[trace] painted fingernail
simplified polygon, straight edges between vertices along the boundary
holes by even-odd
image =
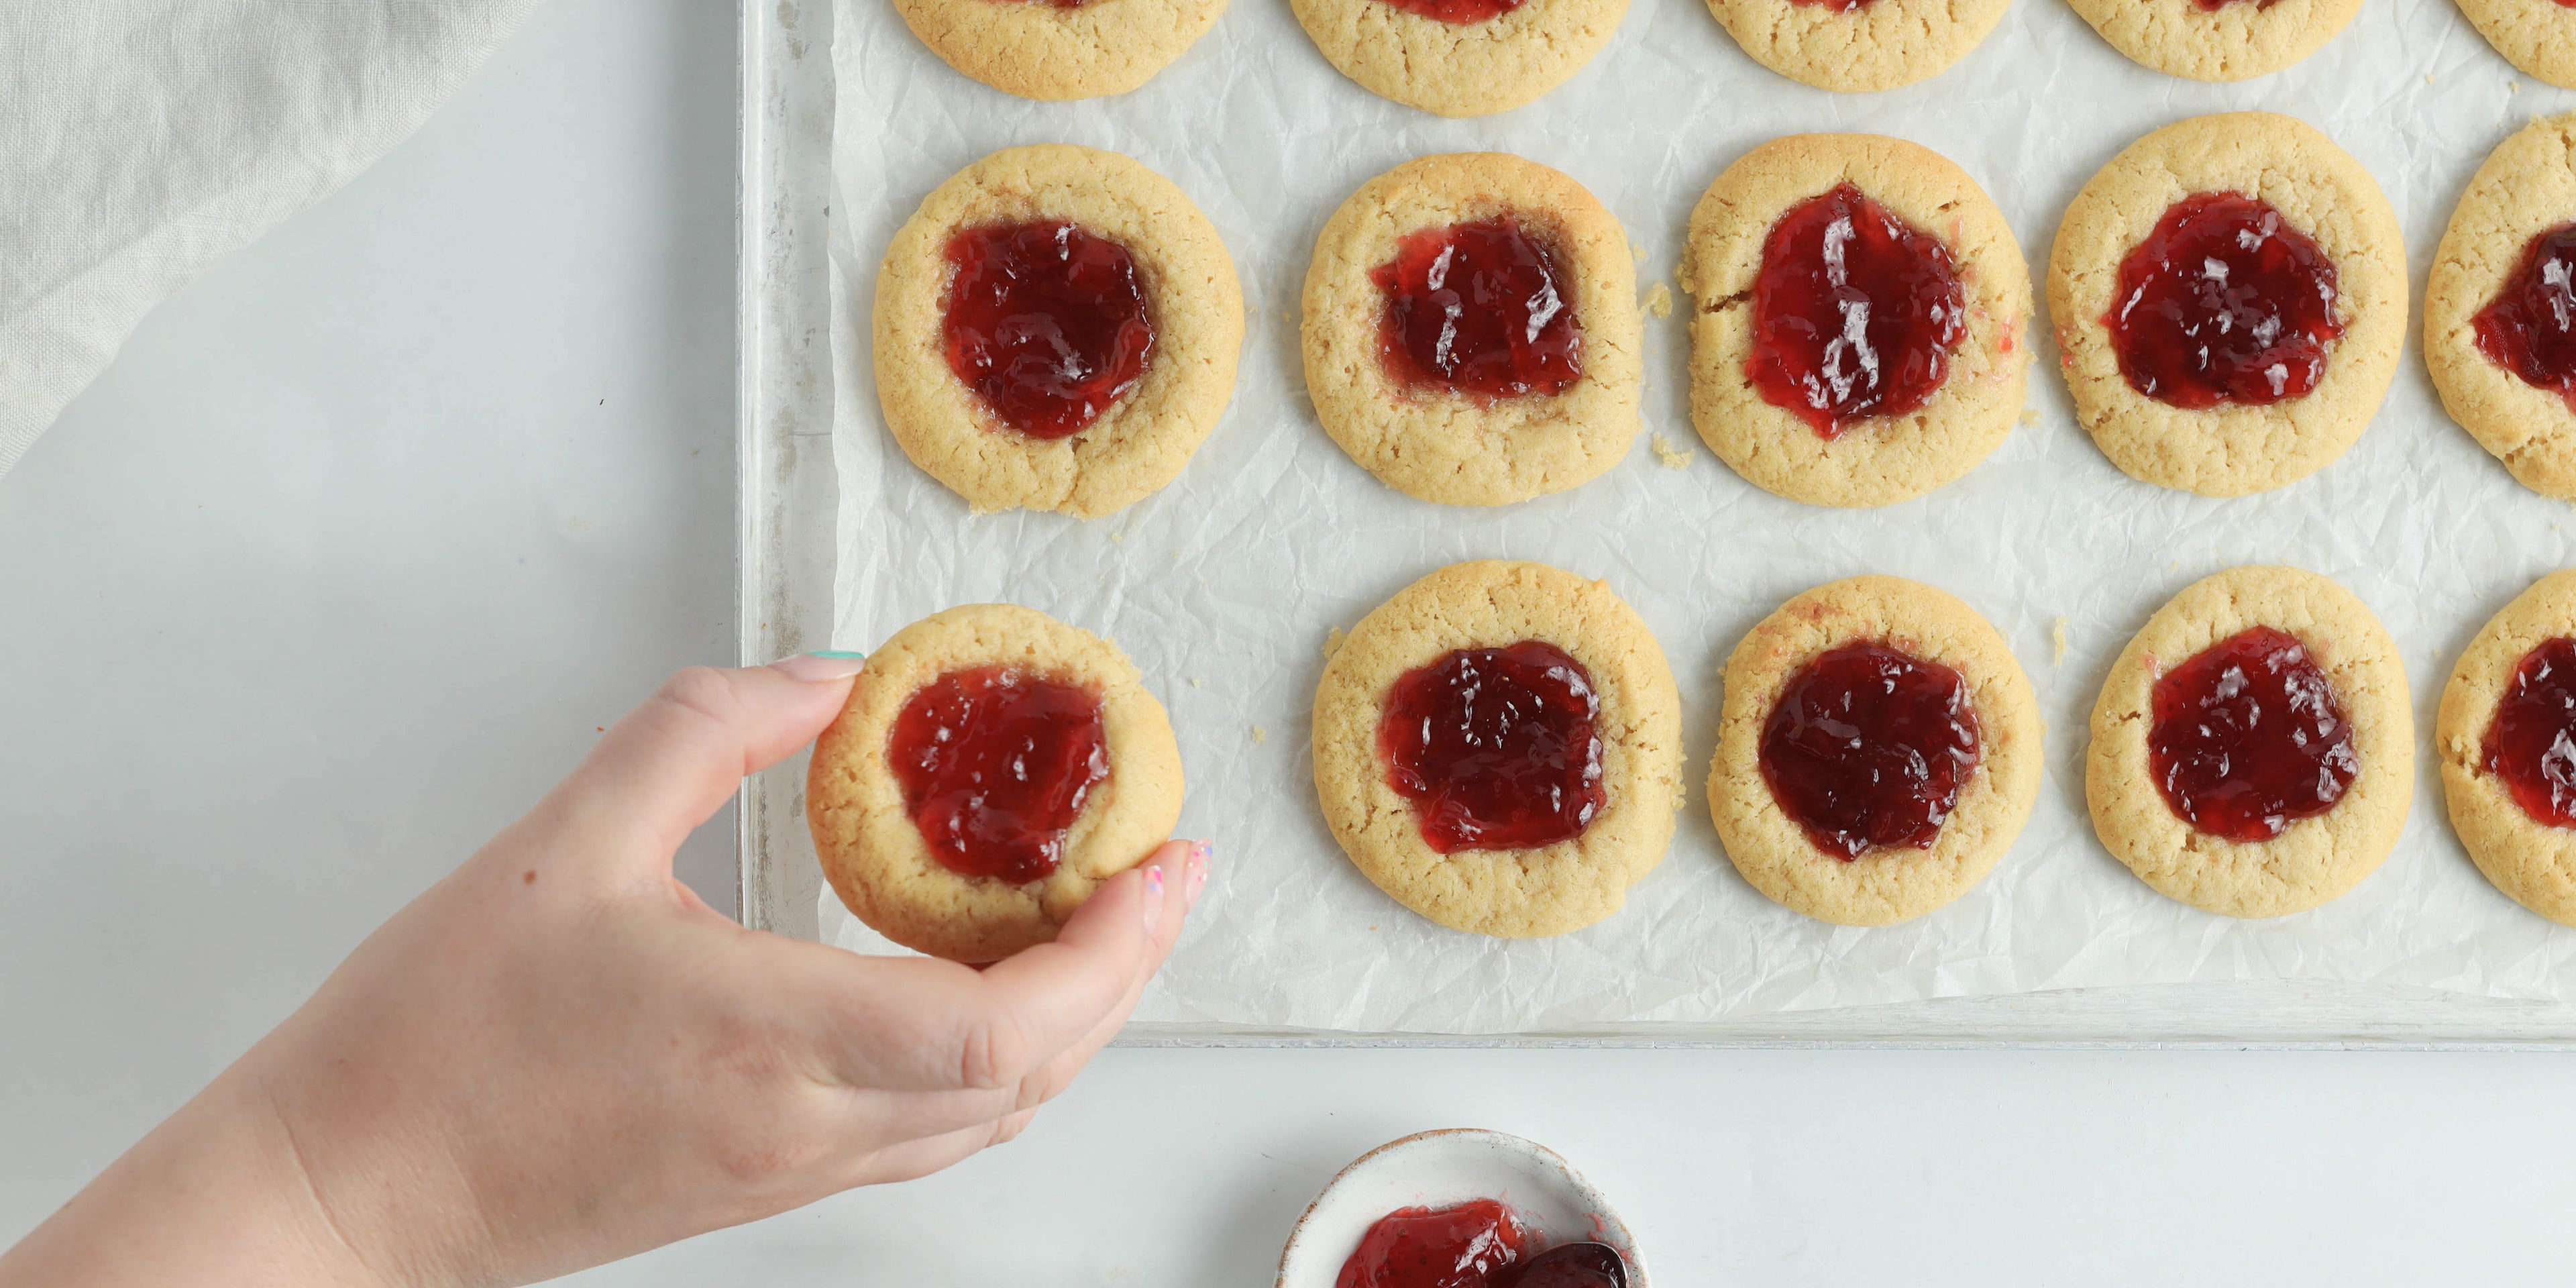
[[[1186,866],[1184,897],[1187,905],[1194,906],[1205,886],[1208,872],[1208,862],[1212,849],[1211,842],[1202,840],[1191,843]]]
[[[1158,928],[1165,895],[1165,883],[1162,868],[1158,864],[1146,867],[1144,875],[1144,896],[1142,902],[1142,926],[1150,937]]]
[[[866,657],[862,653],[838,650],[817,650],[781,659],[770,664],[770,668],[800,682],[816,683],[837,681],[856,675],[863,667]]]

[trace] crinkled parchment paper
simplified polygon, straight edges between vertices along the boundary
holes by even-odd
[[[1000,95],[947,69],[877,0],[842,0],[833,51],[838,93],[831,242],[839,509],[836,644],[869,648],[914,619],[961,602],[1013,600],[1116,639],[1169,707],[1190,775],[1182,834],[1216,839],[1212,885],[1137,1018],[1202,1026],[1493,1034],[2075,987],[2273,977],[2401,984],[2512,998],[2576,999],[2576,936],[2517,908],[2481,879],[2448,832],[2428,751],[2405,839],[2378,875],[2322,910],[2269,922],[2232,922],[2156,896],[2094,842],[2083,810],[2081,760],[2090,705],[2110,659],[2165,598],[2200,575],[2245,562],[2291,562],[2336,578],[2371,604],[2402,646],[2426,739],[2448,665],[2485,618],[2540,574],[2576,561],[2569,509],[2522,490],[2442,413],[2413,351],[2369,434],[2343,460],[2296,486],[2248,499],[2210,501],[2127,480],[2075,426],[2043,333],[2025,423],[1981,469],[1929,497],[1871,512],[1809,508],[1759,493],[1699,447],[1686,410],[1686,308],[1673,274],[1689,210],[1710,179],[1749,147],[1786,132],[1861,131],[1906,136],[1966,167],[2008,215],[2039,280],[2060,211],[2095,168],[2148,129],[2203,112],[2264,108],[2309,120],[2353,152],[2386,189],[2406,229],[2416,290],[2461,185],[2492,146],[2532,114],[2576,109],[2576,95],[2525,82],[2442,0],[2374,0],[2346,32],[2298,68],[2241,86],[2190,84],[2128,64],[2057,0],[2023,0],[1969,59],[1928,83],[1881,95],[1839,96],[1791,84],[1741,55],[1698,0],[1637,0],[1609,49],[1541,102],[1494,119],[1447,122],[1380,100],[1331,71],[1279,0],[1239,0],[1198,47],[1140,91],[1111,101],[1043,105]],[[1943,911],[1897,928],[1841,930],[1789,913],[1751,891],[1724,859],[1695,786],[1670,854],[1609,921],[1551,941],[1510,942],[1441,930],[1383,897],[1342,857],[1317,813],[1308,766],[1308,708],[1328,635],[1431,568],[1479,556],[1533,559],[1606,580],[1642,614],[1673,661],[1685,707],[1689,780],[1703,776],[1714,736],[1723,659],[1742,632],[1793,592],[1865,571],[1911,576],[1961,595],[2005,633],[2034,681],[2049,725],[2049,777],[2029,828],[1987,882]],[[899,223],[947,175],[993,149],[1050,140],[1130,154],[1181,185],[1220,229],[1241,271],[1251,317],[1239,385],[1225,418],[1176,484],[1125,512],[1093,523],[1018,513],[978,516],[905,459],[883,428],[871,381],[867,317],[879,256]],[[1345,458],[1316,424],[1301,389],[1295,308],[1313,237],[1356,184],[1405,158],[1458,150],[1508,150],[1568,171],[1619,215],[1638,250],[1640,297],[1667,283],[1682,307],[1649,322],[1644,431],[1622,465],[1574,492],[1492,511],[1435,506],[1392,492]],[[825,893],[823,937],[863,951],[886,949]]]

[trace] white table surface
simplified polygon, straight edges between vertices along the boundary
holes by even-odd
[[[427,128],[367,175],[174,298],[0,487],[0,1161],[0,1241],[14,1239],[295,1005],[364,932],[519,811],[666,670],[730,651],[734,18],[723,0],[554,0]],[[925,1183],[855,1194],[578,1277],[593,1285],[1266,1285],[1286,1228],[1323,1178],[1373,1143],[1426,1126],[1490,1125],[1556,1145],[1623,1204],[1663,1285],[2559,1282],[2576,1257],[2576,1057],[2170,1052],[1112,1051],[1020,1141]],[[684,857],[684,872],[719,902],[730,897],[729,837],[713,828]]]

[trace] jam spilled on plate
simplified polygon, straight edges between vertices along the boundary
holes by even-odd
[[[2483,740],[2484,767],[2504,784],[2509,794],[2528,816],[2544,825],[2576,829],[2576,641],[2564,637],[2547,640],[2529,651],[2520,661],[2506,687]]]
[[[1819,849],[1849,862],[1871,848],[1929,848],[1935,841],[1981,755],[1980,730],[1966,684],[1956,671],[1878,643],[1862,641],[1842,645],[1815,658],[1790,677],[1764,726],[1757,761],[1774,798]]]
[[[1626,1262],[1606,1243],[1574,1241],[1531,1254],[1532,1235],[1517,1215],[1497,1200],[1478,1199],[1442,1208],[1413,1207],[1395,1210],[1372,1225],[1336,1277],[1335,1288],[1627,1288]]]
[[[1597,728],[1599,701],[1587,670],[1568,653],[1542,641],[1522,641],[1504,647],[1461,649],[1397,679],[1388,696],[1377,734],[1391,787],[1414,805],[1420,833],[1435,852],[1535,848],[1574,838],[1585,830],[1606,802],[1602,767],[1604,744]]]
[[[1561,393],[1582,378],[1581,336],[1576,326],[1573,283],[1547,245],[1510,219],[1493,219],[1413,232],[1398,239],[1396,258],[1372,270],[1372,279],[1386,295],[1380,350],[1389,375],[1402,387],[1440,389],[1482,401]]]
[[[2155,681],[2151,692],[2150,771],[2172,812],[2201,832],[2246,844],[2273,839],[2294,822],[2324,814],[2340,800],[2360,770],[2351,727],[2324,674],[2298,639],[2274,628],[2256,626],[2212,645]]]
[[[941,323],[949,368],[1000,421],[1021,433],[1043,441],[1065,438],[1085,429],[1139,381],[1157,342],[1133,259],[1124,246],[1060,220],[966,229],[952,237],[944,254],[953,271]]]
[[[1455,25],[1470,25],[1487,21],[1520,8],[1528,0],[1386,0],[1398,9]]]
[[[2480,352],[2531,386],[2559,395],[2576,411],[2576,224],[2564,224],[2535,236],[2526,247],[2520,262],[2498,293],[2472,320]]]
[[[2196,411],[2221,405],[2264,406],[2309,394],[2325,373],[2328,347],[2344,330],[2336,315],[2338,288],[2334,263],[2313,240],[2264,202],[2231,191],[2193,194],[2170,206],[2151,231],[2121,262],[2114,305],[2104,319],[2121,373],[2136,392],[2178,408]]]
[[[1044,878],[1059,865],[1065,831],[1079,817],[1089,791],[1110,773],[1100,697],[1083,688],[996,665],[945,674],[915,692],[899,713],[892,728],[887,756],[911,818],[937,861],[961,875],[1023,883]]]
[[[1916,229],[1847,182],[1788,211],[1770,228],[1752,294],[1753,344],[1746,375],[1765,401],[1797,415],[1828,441],[1866,417],[1904,414],[1918,409],[1939,389],[1948,375],[1950,356],[1965,333],[1964,290],[1948,249],[1936,238]]]

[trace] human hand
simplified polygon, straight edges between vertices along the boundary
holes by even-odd
[[[373,934],[297,1013],[0,1263],[0,1284],[523,1284],[791,1208],[853,1186],[922,1176],[1014,1136],[1119,1029],[1204,883],[1206,848],[1176,841],[1100,889],[1053,941],[981,970],[932,959],[868,957],[739,928],[672,878],[673,852],[752,773],[803,747],[839,712],[857,661],[807,656],[763,668],[685,671],[608,732],[580,767],[536,808]]]

